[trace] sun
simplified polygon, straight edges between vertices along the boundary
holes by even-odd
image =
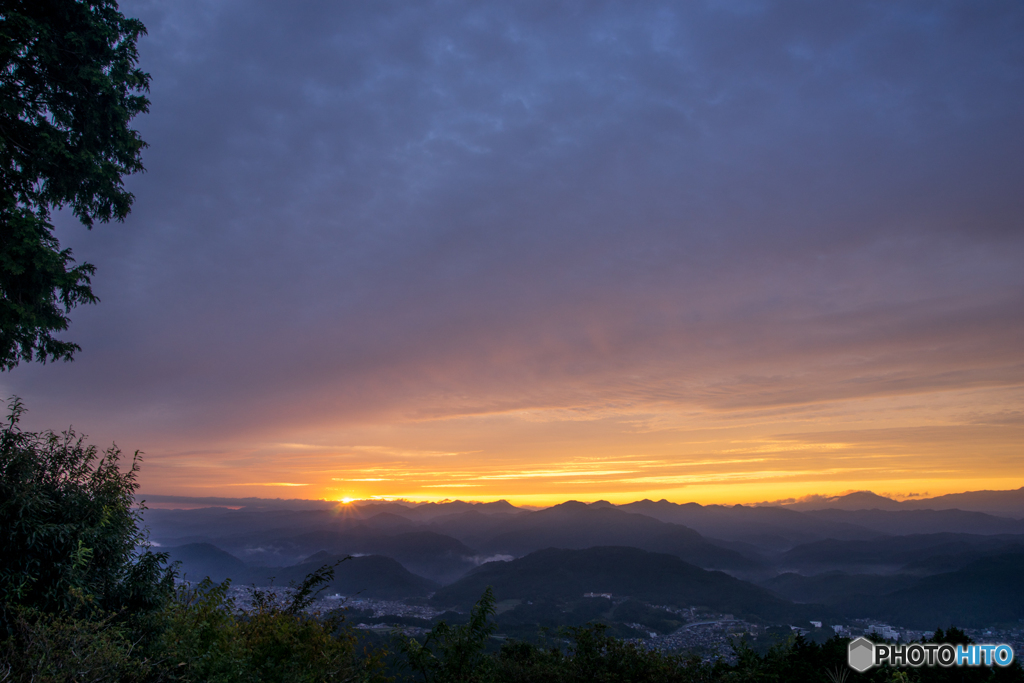
[[[351,498],[346,497],[339,500],[343,504],[347,504],[351,503],[357,499]]]

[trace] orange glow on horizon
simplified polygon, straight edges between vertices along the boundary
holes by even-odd
[[[1022,399],[1023,389],[999,389],[866,399],[767,410],[680,412],[669,410],[595,415],[590,419],[564,419],[559,410],[400,421],[288,435],[287,443],[235,444],[232,456],[214,464],[203,462],[204,482],[198,485],[187,457],[149,459],[142,471],[143,490],[151,494],[281,497],[279,487],[299,487],[303,499],[338,500],[342,505],[359,500],[399,500],[429,502],[458,499],[485,502],[505,499],[513,504],[544,507],[570,500],[625,503],[646,498],[706,504],[752,504],[866,490],[900,499],[935,496],[972,490],[1008,490],[1024,486],[1023,423],[982,418]],[[243,466],[247,483],[237,483],[237,473]],[[964,414],[961,405],[972,405],[973,412]]]

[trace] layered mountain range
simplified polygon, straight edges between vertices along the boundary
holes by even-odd
[[[864,492],[813,502],[772,506],[707,506],[645,500],[623,505],[571,501],[542,510],[520,509],[506,502],[486,503],[449,502],[414,505],[399,502],[329,503],[325,501],[179,500],[192,509],[149,509],[144,512],[152,541],[179,563],[186,579],[229,579],[247,584],[296,581],[320,566],[353,557],[337,566],[332,591],[371,598],[428,600],[439,608],[465,609],[490,584],[498,600],[517,601],[516,611],[541,602],[568,615],[584,593],[606,593],[634,603],[706,608],[772,622],[854,618],[885,619],[908,627],[981,626],[1024,618],[1024,522],[1024,488],[1016,491],[980,492],[901,502]]]

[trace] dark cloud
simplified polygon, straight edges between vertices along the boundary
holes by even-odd
[[[100,306],[76,311],[70,337],[84,346],[75,364],[20,368],[3,378],[4,390],[24,396],[35,416],[149,440],[204,438],[293,424],[655,399],[724,408],[1020,382],[1024,373],[1024,204],[1024,9],[1019,3],[547,3],[138,2],[121,6],[148,25],[142,65],[153,74],[152,113],[141,119],[148,172],[129,181],[138,201],[126,226],[62,227],[62,239],[98,267]]]

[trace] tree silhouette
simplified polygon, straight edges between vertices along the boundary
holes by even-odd
[[[53,333],[67,329],[71,307],[98,301],[91,289],[92,264],[75,265],[70,249],[61,249],[50,221],[51,211],[67,207],[88,228],[96,221],[125,220],[134,198],[123,186],[122,176],[143,170],[140,151],[147,145],[129,124],[134,115],[148,110],[149,75],[137,68],[136,39],[146,31],[141,21],[124,17],[113,0],[0,0],[0,370],[9,370],[23,361],[71,360],[79,345],[53,338]]]

